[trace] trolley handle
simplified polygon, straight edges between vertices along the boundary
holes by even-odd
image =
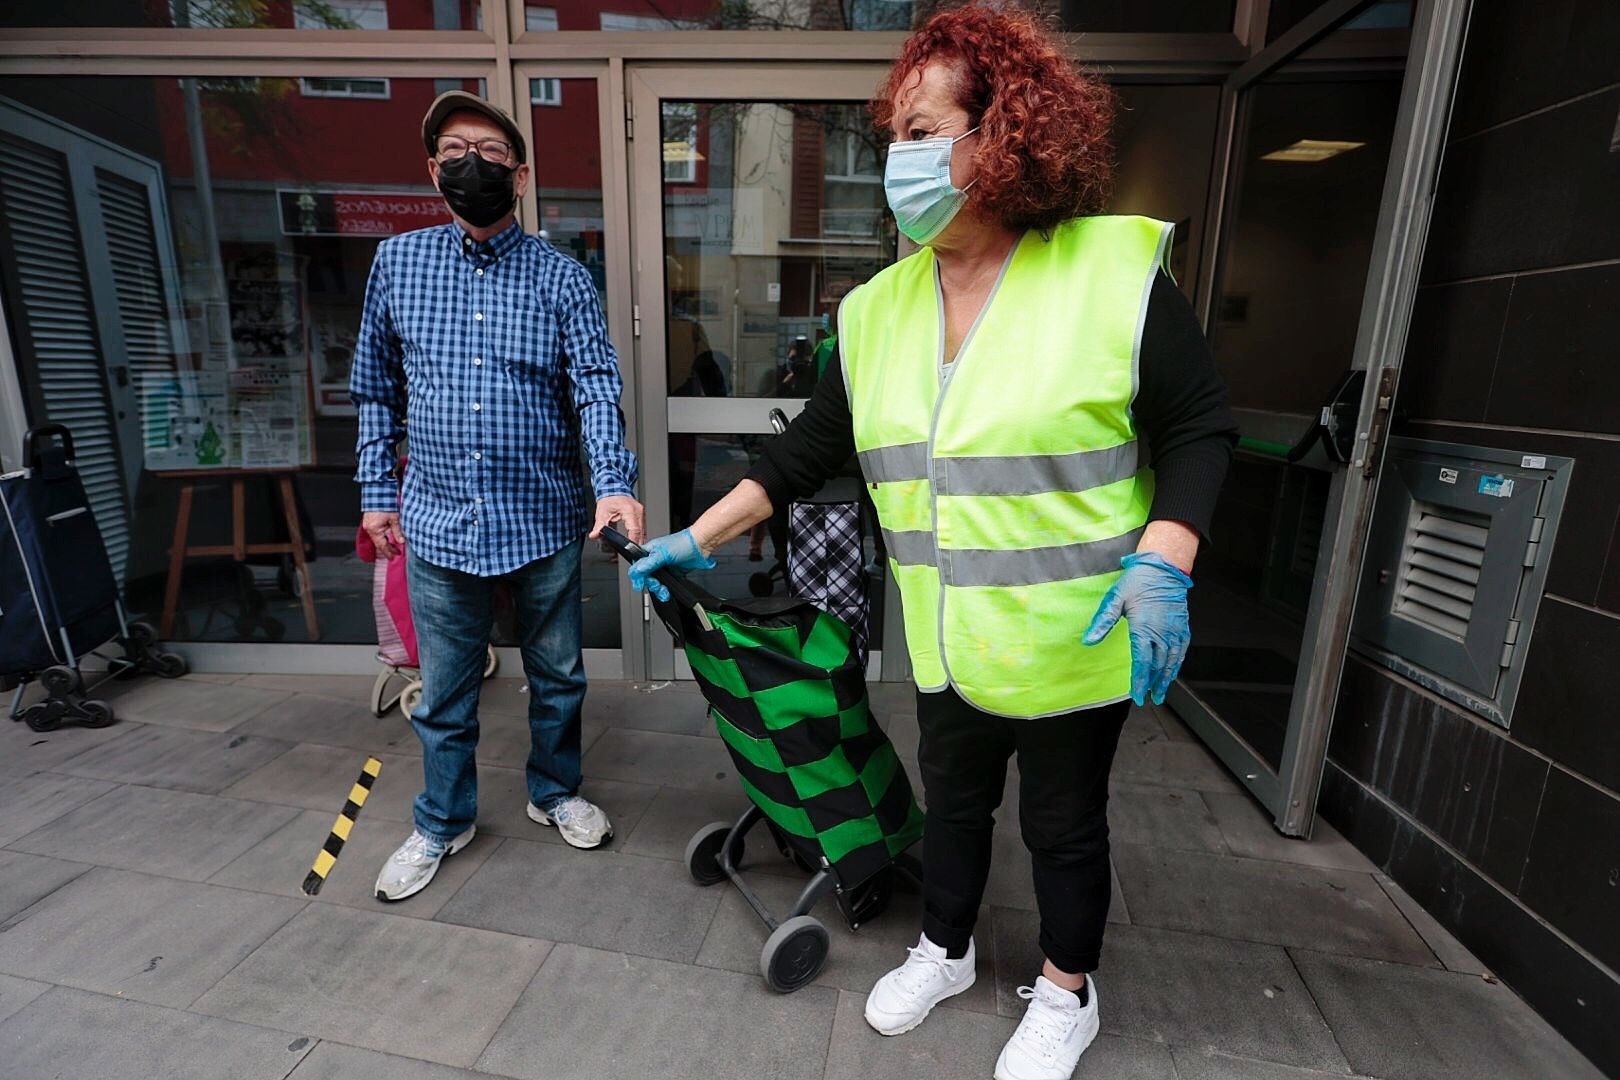
[[[702,605],[683,579],[667,570],[659,570],[652,576],[668,589],[672,600],[683,606],[693,608],[698,612],[701,622],[708,623],[707,617],[702,610]],[[610,526],[603,526],[599,536],[626,562],[633,563],[650,554],[647,550]]]
[[[38,444],[46,441],[54,436],[61,440],[65,453],[66,460],[73,461],[75,456],[72,434],[68,428],[61,424],[46,424],[28,430],[23,437],[22,459],[31,469],[40,467]]]

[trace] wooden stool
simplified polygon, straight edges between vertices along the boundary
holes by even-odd
[[[301,530],[296,509],[292,472],[283,470],[247,470],[225,469],[172,471],[157,473],[161,478],[182,479],[159,634],[162,639],[171,639],[180,593],[184,562],[188,557],[229,555],[238,562],[244,562],[249,555],[291,554],[300,589],[307,635],[311,642],[319,640],[319,630]],[[198,480],[226,480],[230,480],[232,507],[232,544],[188,546],[188,536],[195,488]],[[247,544],[245,522],[245,481],[254,475],[273,479],[284,512],[289,542]]]

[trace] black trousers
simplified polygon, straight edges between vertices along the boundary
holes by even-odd
[[[952,957],[965,955],[990,870],[994,813],[1001,804],[1009,757],[1016,751],[1020,773],[1020,821],[1022,838],[1032,857],[1044,956],[1065,973],[1089,973],[1097,968],[1111,894],[1107,808],[1108,777],[1129,706],[1129,701],[1039,720],[1009,719],[983,713],[950,690],[917,694],[921,740],[919,760],[926,805],[924,845],[924,933]]]

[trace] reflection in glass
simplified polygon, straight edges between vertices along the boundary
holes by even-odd
[[[194,29],[346,30],[363,31],[398,30],[482,30],[480,0],[318,0],[70,0],[8,0],[0,17],[0,25],[20,27],[140,27]]]
[[[311,635],[291,558],[276,553],[194,557],[183,564],[171,635],[176,640],[375,642],[371,567],[356,560],[355,417],[347,394],[350,362],[371,262],[381,239],[450,221],[443,201],[429,184],[418,125],[432,97],[449,86],[480,92],[479,80],[345,79],[321,77],[69,77],[0,79],[0,212],[6,244],[0,262],[31,422],[61,421],[73,427],[91,500],[134,609],[161,621],[181,489],[194,485],[189,543],[231,549],[236,534],[231,477],[242,477],[242,539],[248,546],[288,542],[292,527],[271,474],[292,476],[295,520],[308,558],[317,635]],[[537,137],[559,152],[540,156],[541,223],[557,246],[586,264],[601,285],[601,184],[594,80],[562,81],[560,107],[535,106]],[[618,645],[616,567],[586,551],[586,644]]]
[[[843,295],[894,259],[895,235],[882,190],[882,144],[862,105],[666,102],[663,107],[664,222],[668,385],[672,396],[808,397],[831,355],[835,310]]]
[[[595,0],[581,4],[560,5],[554,0],[526,3],[526,23],[529,30],[669,31],[714,29],[774,31],[808,30],[909,31],[948,4],[940,0],[662,0],[656,4],[642,0]],[[1066,0],[1053,6],[1064,30],[1096,32],[1231,32],[1234,14],[1234,0]]]
[[[1275,768],[1281,760],[1309,597],[1323,540],[1333,467],[1316,451],[1294,466],[1284,460],[1288,447],[1311,427],[1318,408],[1350,365],[1400,91],[1401,63],[1347,77],[1316,72],[1303,62],[1284,67],[1248,91],[1235,208],[1223,256],[1212,335],[1217,360],[1245,437],[1223,490],[1212,531],[1219,540],[1199,556],[1198,587],[1191,595],[1193,645],[1181,675],[1183,683]]]
[[[677,433],[669,435],[671,492],[682,493],[681,505],[673,514],[672,527],[677,530],[685,528],[742,480],[755,461],[767,436],[718,433]],[[787,507],[783,507],[768,521],[716,551],[717,568],[704,576],[705,587],[720,596],[785,596],[789,536]],[[870,641],[881,642],[886,557],[875,524],[875,513],[868,502],[863,508],[862,525],[870,613],[869,620]]]

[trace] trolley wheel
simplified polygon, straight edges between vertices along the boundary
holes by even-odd
[[[21,717],[31,730],[42,733],[56,730],[60,726],[66,711],[64,704],[58,700],[38,703],[24,710]]]
[[[422,681],[418,679],[409,683],[401,693],[398,706],[402,714],[407,721],[411,720],[415,709],[420,703],[422,695]]]
[[[770,573],[762,571],[749,575],[748,586],[751,595],[757,598],[763,598],[771,596],[774,591],[774,582]]]
[[[105,702],[98,700],[87,700],[80,704],[81,722],[85,727],[94,728],[106,728],[115,722],[115,716],[113,708]]]
[[[813,981],[824,966],[830,947],[830,936],[824,925],[813,916],[803,915],[789,919],[772,932],[762,948],[760,963],[762,973],[768,985],[779,993],[792,993]]]
[[[189,672],[189,665],[185,658],[179,654],[167,652],[160,652],[152,655],[152,671],[160,677],[167,679],[179,679]]]
[[[276,574],[276,581],[278,589],[287,597],[293,599],[301,599],[303,591],[303,582],[296,569],[296,565],[291,555],[284,555],[277,567]]]
[[[149,623],[142,621],[136,621],[129,624],[128,629],[128,640],[137,646],[150,647],[157,645],[159,641],[157,630]]]
[[[57,699],[68,697],[81,689],[83,683],[79,672],[73,668],[57,665],[45,669],[39,677],[42,687],[52,698]]]
[[[495,648],[492,644],[488,646],[486,663],[484,668],[483,677],[488,679],[494,676],[498,670],[499,666],[499,661]]]
[[[720,863],[720,855],[732,826],[728,822],[720,821],[703,826],[695,833],[686,846],[684,861],[691,877],[699,886],[710,886],[726,880],[726,874]],[[743,839],[740,835],[732,845],[731,857],[734,865],[740,862],[744,848]]]

